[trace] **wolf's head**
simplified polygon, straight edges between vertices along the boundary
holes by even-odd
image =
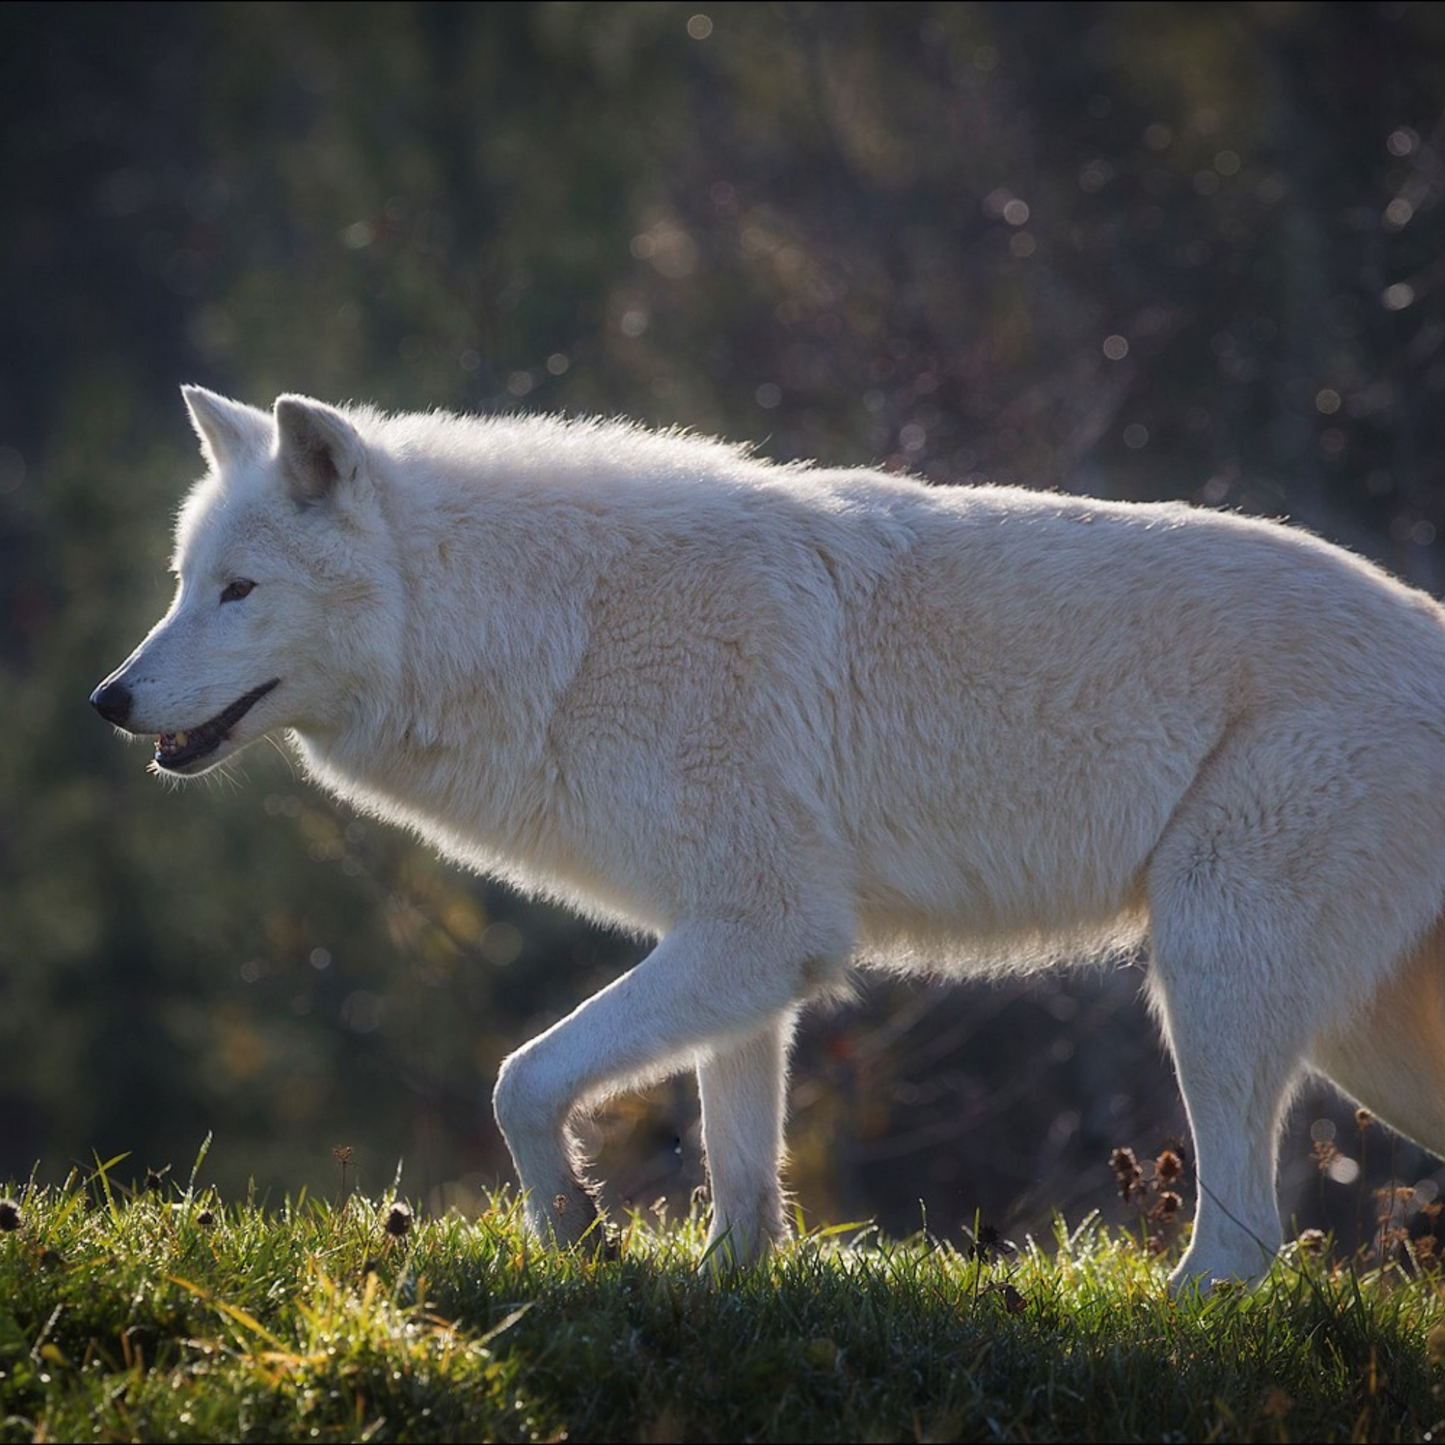
[[[330,731],[336,724],[338,701],[352,685],[346,659],[364,633],[382,519],[368,450],[347,414],[301,396],[282,396],[271,415],[192,386],[183,393],[210,469],[191,491],[179,514],[172,567],[179,581],[172,606],[132,655],[94,691],[90,700],[103,717],[132,734],[155,734],[155,769],[176,776],[204,773],[248,743],[281,727]]]

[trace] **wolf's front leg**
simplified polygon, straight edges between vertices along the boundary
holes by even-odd
[[[796,1016],[791,1010],[747,1039],[718,1046],[700,1060],[697,1069],[702,1112],[702,1127],[712,1203],[712,1220],[707,1241],[708,1257],[715,1267],[752,1264],[787,1235],[780,1176],[783,1158],[788,1056]]]
[[[838,954],[838,945],[824,948],[820,932],[801,938],[796,924],[774,927],[736,922],[695,922],[675,928],[639,965],[504,1061],[494,1095],[495,1112],[528,1199],[528,1221],[540,1236],[565,1246],[577,1243],[597,1217],[568,1126],[574,1116],[624,1088],[639,1088],[701,1060],[707,1136],[720,1204],[753,1253],[782,1228],[777,1178],[782,1122],[782,1074],[793,1006],[805,989],[804,976],[811,961]],[[766,1087],[748,1081],[746,1070],[765,1066]]]

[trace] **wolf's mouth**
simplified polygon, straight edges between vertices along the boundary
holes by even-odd
[[[163,732],[157,737],[154,760],[158,767],[174,771],[182,770],[190,764],[216,750],[226,738],[229,732],[251,708],[279,684],[279,677],[252,690],[211,719],[192,729],[176,732]]]

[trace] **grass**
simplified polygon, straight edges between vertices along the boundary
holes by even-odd
[[[1445,1300],[1439,1268],[1401,1265],[1365,1273],[1332,1264],[1327,1251],[1298,1252],[1257,1289],[1168,1299],[1163,1264],[1137,1241],[1090,1224],[1014,1253],[977,1258],[921,1237],[896,1243],[859,1229],[810,1234],[757,1272],[718,1278],[701,1267],[701,1223],[625,1221],[610,1257],[545,1253],[524,1236],[515,1200],[496,1198],[478,1221],[415,1218],[399,1200],[298,1201],[274,1212],[154,1178],[137,1192],[118,1188],[113,1165],[55,1187],[10,1187],[0,1223],[0,1440],[494,1440],[681,1441],[1068,1440],[1430,1440],[1445,1418]]]

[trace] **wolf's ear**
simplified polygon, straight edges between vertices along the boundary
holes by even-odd
[[[361,472],[364,461],[364,445],[351,423],[339,411],[307,398],[286,394],[275,402],[275,420],[279,462],[289,492],[298,505],[307,506],[324,501]]]
[[[207,460],[217,470],[245,455],[263,452],[268,443],[272,423],[265,413],[197,386],[182,386],[182,394]]]

